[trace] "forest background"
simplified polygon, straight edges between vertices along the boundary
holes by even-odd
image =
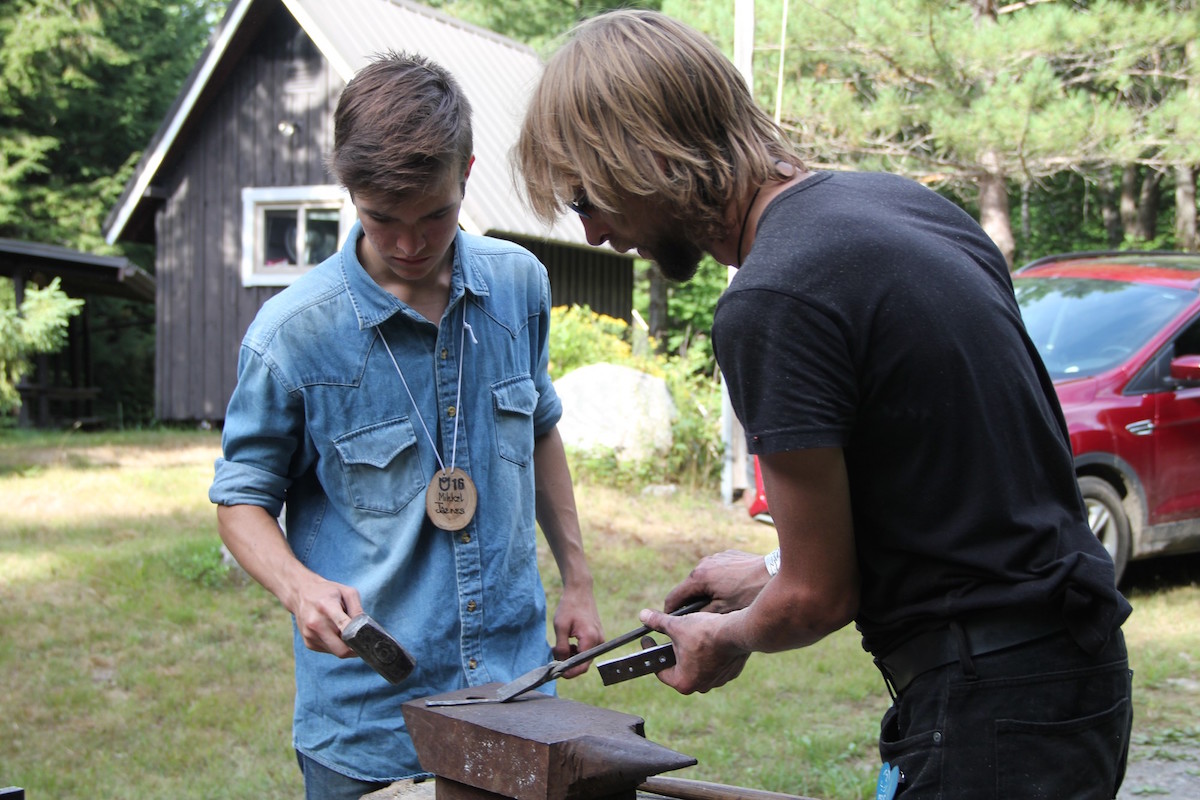
[[[704,31],[732,56],[735,4],[754,12],[754,92],[816,169],[887,170],[914,178],[949,196],[977,217],[1014,266],[1053,252],[1121,248],[1198,250],[1196,187],[1200,155],[1200,0],[783,0],[661,0],[657,2],[596,2],[592,0],[428,0],[429,7],[522,41],[546,56],[574,22],[620,4],[657,8]],[[61,245],[94,253],[124,255],[152,273],[153,253],[141,247],[105,245],[102,224],[226,8],[225,0],[0,0],[0,237]],[[132,302],[98,298],[92,312],[97,374],[121,375],[127,421],[152,422],[153,309]],[[667,286],[641,263],[636,303],[662,350],[684,355],[710,328],[713,302],[726,280],[725,269],[710,262],[688,286]],[[31,353],[54,347],[76,305],[52,287],[27,293],[24,314],[17,314],[11,282],[0,278],[0,416],[13,408],[12,386]],[[698,374],[715,375],[708,357],[690,360]]]

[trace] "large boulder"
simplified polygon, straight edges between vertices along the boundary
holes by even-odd
[[[554,385],[563,405],[563,413],[558,428],[566,446],[586,450],[613,450],[619,461],[636,461],[668,453],[672,443],[671,425],[677,412],[665,380],[631,368],[607,363],[600,363],[576,369],[556,381]]]

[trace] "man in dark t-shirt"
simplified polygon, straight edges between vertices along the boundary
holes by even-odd
[[[756,107],[736,70],[707,39],[655,11],[619,11],[582,23],[548,64],[525,118],[516,154],[530,205],[549,221],[565,206],[579,213],[589,241],[652,258],[667,278],[689,279],[704,252],[739,270],[717,306],[712,339],[733,405],[761,469],[781,548],[768,558],[730,551],[707,557],[664,600],[668,610],[697,595],[713,598],[706,612],[678,618],[647,610],[641,620],[674,640],[678,663],[659,677],[684,694],[707,691],[736,678],[750,654],[807,646],[854,621],[894,700],[881,725],[880,752],[895,781],[880,788],[908,798],[1113,798],[1123,778],[1131,721],[1131,676],[1120,626],[1132,609],[1115,587],[1113,564],[1090,530],[1075,480],[1068,436],[1054,389],[1024,329],[1004,258],[980,227],[957,206],[912,181],[884,174],[809,172],[775,125]]]
[[[844,452],[861,584],[857,620],[867,650],[883,654],[927,623],[1000,606],[1044,608],[1085,596],[1103,607],[1081,609],[1071,631],[1090,646],[1103,641],[1128,610],[1118,601],[1110,559],[1089,528],[1076,486],[1068,440],[1052,385],[1023,326],[1004,259],[979,227],[958,207],[913,182],[887,175],[818,173],[779,193],[759,219],[753,247],[718,305],[713,330],[714,347],[754,453],[840,447]]]

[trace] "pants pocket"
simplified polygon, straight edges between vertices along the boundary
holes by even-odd
[[[1122,698],[1115,705],[1100,713],[1060,722],[1031,722],[1007,719],[997,720],[996,735],[998,793],[1000,797],[1019,797],[1031,800],[1056,800],[1061,797],[1076,800],[1112,800],[1121,781],[1127,748],[1131,714],[1129,698]]]
[[[899,768],[901,777],[897,797],[908,796],[939,797],[942,778],[943,738],[941,730],[926,730],[900,738],[899,713],[897,706],[893,705],[885,714],[881,722],[881,731],[879,745],[881,760]]]

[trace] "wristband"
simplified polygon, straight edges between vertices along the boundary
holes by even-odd
[[[780,564],[780,550],[776,549],[764,557],[764,564],[769,576],[775,576],[778,572]]]

